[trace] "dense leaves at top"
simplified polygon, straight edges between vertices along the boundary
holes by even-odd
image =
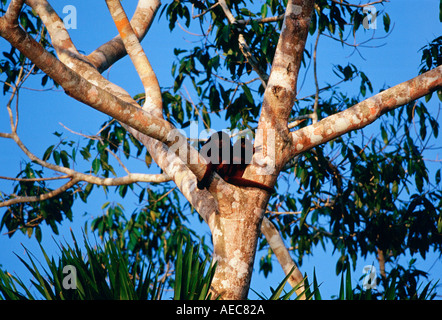
[[[439,128],[437,113],[430,111],[429,102],[442,97],[438,91],[439,97],[429,95],[422,101],[416,101],[385,115],[371,127],[376,134],[363,130],[348,134],[307,152],[288,165],[279,177],[277,193],[270,199],[267,216],[278,227],[300,265],[304,256],[313,253],[317,245],[332,244],[334,251],[339,253],[336,268],[337,273],[345,272],[358,257],[381,256],[388,262],[394,262],[403,254],[419,255],[424,258],[430,250],[442,251],[442,211],[441,168],[430,168],[424,154],[438,136]],[[192,120],[202,121],[205,127],[239,129],[256,128],[264,91],[264,85],[241,50],[238,39],[241,34],[247,43],[259,69],[269,74],[282,22],[281,16],[285,11],[286,1],[226,1],[237,23],[231,24],[217,1],[187,0],[166,2],[160,10],[160,19],[167,19],[171,32],[180,24],[201,35],[199,40],[186,47],[172,48],[176,58],[171,67],[171,85],[163,84],[164,117],[180,128],[186,128]],[[157,262],[165,270],[169,262],[175,259],[174,250],[182,236],[195,239],[200,237],[188,226],[187,213],[194,211],[182,199],[171,183],[158,186],[146,186],[138,184],[102,188],[107,193],[113,190],[121,199],[133,197],[138,200],[138,209],[130,214],[117,202],[103,204],[103,214],[91,222],[90,226],[102,237],[110,236],[116,240],[119,248],[134,260],[146,257]],[[122,154],[128,162],[141,158],[154,171],[155,166],[143,146],[113,120],[104,124],[97,135],[70,142],[57,133],[60,142],[47,148],[42,158],[67,167],[74,166],[84,168],[84,172],[103,177],[119,175],[120,169],[112,154]],[[0,227],[12,236],[18,230],[41,239],[41,223],[45,222],[57,234],[57,223],[73,217],[73,205],[77,199],[87,202],[94,189],[93,184],[81,183],[55,198],[35,203],[13,205],[3,211]],[[375,93],[367,74],[356,65],[334,65],[332,70],[336,78],[318,87],[317,112],[319,119],[343,110]],[[311,40],[319,35],[336,40],[336,45],[346,46],[348,38],[358,33],[367,33],[363,26],[368,14],[362,8],[338,4],[334,1],[320,0],[316,2],[310,30]],[[31,63],[13,48],[8,48],[0,60],[0,69],[4,93],[10,92],[10,86],[18,76],[19,65]],[[440,36],[421,49],[422,59],[416,63],[422,73],[442,63],[442,42]],[[2,194],[3,199],[24,195],[37,195],[51,190],[49,181],[23,181],[15,183],[13,194]],[[41,37],[40,43],[49,49],[50,44],[39,19],[29,10],[24,10],[19,19],[27,31]],[[391,280],[416,283],[425,274],[408,267],[396,267],[395,274],[382,273],[383,281]],[[298,97],[293,107],[292,118],[312,114],[315,97],[314,88],[309,97]],[[313,64],[314,45],[306,46],[299,82],[306,78]],[[46,171],[31,161],[16,176],[22,178],[43,177]],[[378,24],[388,35],[392,22],[381,4],[378,9]],[[272,269],[271,251],[261,257],[260,269],[267,275]],[[344,92],[339,85],[350,82],[352,92]],[[259,249],[268,249],[264,237],[259,244]],[[417,292],[401,292],[398,296],[405,297]],[[301,123],[301,127],[312,123],[309,119]],[[42,85],[47,85],[47,77],[43,76]],[[261,19],[275,17],[271,23]],[[144,95],[134,97],[142,103]],[[2,0],[1,12],[6,1]]]

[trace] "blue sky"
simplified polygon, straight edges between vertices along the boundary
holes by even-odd
[[[373,48],[361,48],[362,57],[357,53],[352,54],[352,50],[324,37],[320,40],[318,52],[318,66],[320,86],[328,82],[332,83],[335,77],[331,71],[334,64],[344,65],[348,62],[353,63],[365,72],[372,82],[375,93],[385,86],[391,86],[417,76],[421,54],[418,50],[441,34],[442,28],[438,18],[439,0],[393,0],[385,5],[385,10],[389,13],[394,29],[387,38],[374,41],[368,45],[384,46]],[[60,123],[74,131],[86,134],[95,134],[100,126],[108,117],[68,97],[60,90],[40,92],[22,89],[20,97],[20,112],[19,135],[36,155],[41,155],[48,146],[59,141],[52,133],[57,131],[74,140],[79,140],[79,137],[67,132]],[[117,33],[104,1],[73,1],[53,1],[55,9],[61,14],[63,6],[69,4],[74,5],[77,9],[78,18],[76,30],[70,30],[71,37],[79,49],[89,53]],[[174,60],[173,48],[181,46],[193,47],[192,41],[198,40],[177,27],[171,35],[164,16],[158,21],[158,14],[151,28],[142,44],[158,77],[161,86],[166,87],[172,85],[173,81],[170,72],[171,64]],[[85,221],[102,214],[101,205],[106,201],[112,201],[112,191],[107,199],[101,192],[96,192],[86,205],[80,201],[75,205],[74,222],[65,221],[59,228],[61,236],[52,238],[49,228],[43,234],[43,245],[49,253],[56,253],[54,241],[70,241],[69,229],[73,230],[79,240]],[[328,297],[337,294],[340,280],[335,273],[336,254],[332,257],[332,250],[323,251],[317,247],[313,256],[305,257],[301,270],[311,276],[315,268],[321,287],[322,297]],[[13,253],[23,254],[22,244],[38,256],[39,249],[34,238],[30,239],[18,233],[11,239],[4,235],[5,229],[0,236],[0,264],[9,271],[24,277],[28,275],[23,267]],[[132,95],[142,92],[143,88],[129,58],[125,57],[103,75],[123,87]],[[0,176],[14,176],[20,169],[20,162],[28,159],[10,140],[0,139],[0,150],[8,150],[0,153]],[[275,258],[273,275],[266,279],[256,272],[252,280],[252,287],[259,292],[270,293],[269,286],[275,287],[284,276]],[[434,254],[429,256],[425,262],[419,262],[417,267],[430,272],[430,279],[442,279],[442,261]],[[299,93],[300,97],[313,93],[312,71],[310,68],[305,83]],[[364,261],[360,261],[353,276],[354,284],[360,278],[364,264],[377,264],[374,256]],[[9,132],[9,122],[5,108],[0,108],[0,132]],[[349,93],[357,94],[360,82],[356,81],[342,87]],[[128,215],[136,208],[135,201],[123,201]],[[26,86],[39,89],[40,78],[26,82]],[[122,2],[130,16],[132,12],[135,1]],[[433,98],[430,104],[431,111],[437,112],[441,104]],[[440,151],[436,150],[426,156],[431,159],[441,159]],[[143,172],[143,166],[136,163],[130,163],[134,172]],[[11,190],[10,183],[0,180],[0,190]],[[376,36],[384,36],[382,24],[379,20]],[[365,129],[377,134],[377,125],[373,124]],[[4,106],[9,96],[0,96],[0,106]],[[442,167],[440,162],[432,162],[432,171]],[[4,40],[0,39],[0,50],[7,47]],[[361,41],[372,34],[368,33],[357,40]],[[311,46],[314,39],[310,39],[307,46]],[[218,123],[217,129],[221,129],[222,123]],[[201,232],[207,233],[207,229],[203,228]],[[1,217],[5,209],[0,209]]]

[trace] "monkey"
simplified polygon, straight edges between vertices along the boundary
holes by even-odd
[[[208,161],[203,178],[197,182],[197,187],[200,189],[208,188],[210,184],[210,179],[211,175],[214,171],[218,173],[224,181],[237,186],[258,188],[273,194],[274,189],[261,183],[246,179],[242,177],[255,151],[251,142],[243,136],[235,143],[235,148],[231,143],[229,135],[221,130],[212,135],[201,148],[202,156]]]

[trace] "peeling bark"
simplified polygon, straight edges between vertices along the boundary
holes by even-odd
[[[146,146],[155,161],[176,184],[186,198],[196,209],[209,226],[212,233],[215,259],[218,263],[211,290],[215,297],[221,294],[223,299],[246,299],[250,285],[258,238],[262,231],[286,274],[295,268],[289,281],[293,287],[304,281],[275,227],[263,216],[270,196],[261,189],[236,187],[227,183],[215,174],[208,190],[196,189],[196,178],[202,178],[205,167],[196,150],[179,134],[174,135],[174,126],[162,117],[162,102],[157,79],[139,43],[146,33],[160,4],[159,0],[140,0],[130,24],[119,1],[107,0],[109,7],[120,34],[87,56],[79,53],[62,24],[61,20],[46,0],[27,0],[28,4],[38,13],[47,27],[59,59],[54,57],[19,27],[17,19],[24,0],[13,0],[4,16],[0,18],[0,35],[8,41],[55,81],[73,98],[120,121],[133,136]],[[266,185],[273,186],[281,169],[291,158],[313,147],[326,142],[350,131],[362,128],[392,109],[416,99],[442,87],[442,66],[392,88],[386,90],[346,110],[294,132],[289,133],[288,120],[296,95],[298,75],[308,32],[314,0],[289,0],[265,93],[258,128],[264,132],[264,139],[270,139],[271,132],[275,133],[275,169],[271,174],[260,175],[262,169],[255,160],[247,169],[244,177],[258,179]],[[127,53],[131,56],[146,93],[146,103],[141,109],[125,90],[105,79],[101,73]],[[236,22],[225,1],[219,1],[231,24]],[[258,72],[265,83],[268,78]],[[296,292],[302,294],[302,286]]]

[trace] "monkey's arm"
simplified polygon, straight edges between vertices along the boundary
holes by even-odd
[[[275,192],[275,189],[261,183],[233,175],[234,176],[227,175],[223,175],[225,176],[221,176],[225,181],[236,186],[247,187],[252,187],[261,189],[266,191],[271,194]],[[201,190],[210,186],[210,179],[211,175],[216,167],[212,163],[208,163],[205,173],[202,179],[197,181],[197,187]]]
[[[224,180],[229,183],[237,186],[258,188],[266,191],[270,193],[271,194],[275,192],[274,188],[272,188],[268,186],[258,182],[250,180],[234,175],[233,176],[229,176],[223,177]]]
[[[210,184],[209,181],[210,181],[210,177],[215,168],[214,169],[214,165],[210,162],[209,162],[206,167],[206,170],[202,179],[197,181],[197,188],[201,190],[207,187],[208,188]]]

